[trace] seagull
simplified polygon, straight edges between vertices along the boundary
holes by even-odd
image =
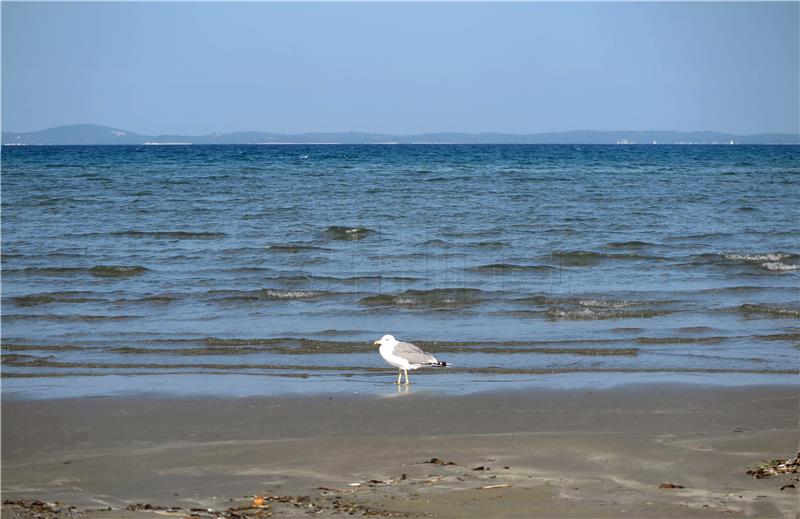
[[[409,369],[414,370],[424,366],[433,366],[446,367],[448,363],[439,361],[432,355],[425,352],[415,345],[410,343],[402,342],[397,341],[392,335],[384,335],[381,339],[374,342],[374,345],[380,346],[379,353],[387,363],[399,369],[398,378],[396,384],[401,384],[401,376],[405,372],[405,385],[409,385],[408,372]]]

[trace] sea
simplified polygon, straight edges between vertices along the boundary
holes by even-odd
[[[390,395],[411,391],[459,393],[498,389],[601,387],[615,384],[675,381],[731,385],[797,382],[800,348],[800,146],[727,145],[440,145],[6,146],[2,148],[2,388],[3,398],[55,398],[142,394],[233,396],[337,392]],[[418,345],[450,366],[412,371],[410,388],[395,388],[396,371],[382,361],[373,342],[386,333]]]

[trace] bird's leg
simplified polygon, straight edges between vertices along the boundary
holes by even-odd
[[[402,370],[399,369],[398,372],[398,378],[396,384],[401,384]]]
[[[408,377],[408,370],[404,370],[405,376],[405,385],[409,385],[410,383]]]

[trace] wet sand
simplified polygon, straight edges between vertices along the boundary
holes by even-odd
[[[187,517],[305,517],[350,516],[472,518],[589,517],[797,517],[798,505],[797,473],[756,480],[744,472],[762,460],[793,457],[798,449],[798,390],[790,386],[726,388],[694,385],[631,385],[599,390],[538,390],[441,396],[425,393],[423,383],[391,398],[341,394],[295,397],[212,398],[118,397],[59,400],[4,400],[2,407],[2,499],[39,501],[77,506],[79,516],[91,518],[164,516]],[[6,503],[2,517],[34,517],[34,510]],[[45,504],[41,517],[68,517],[77,512]],[[267,496],[267,508],[245,510],[253,495]],[[155,507],[150,510],[125,510],[136,503]],[[664,482],[684,488],[658,488]]]

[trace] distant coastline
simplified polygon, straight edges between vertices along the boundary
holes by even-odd
[[[6,146],[35,145],[124,145],[259,144],[267,145],[276,144],[286,145],[299,144],[379,144],[383,145],[398,144],[610,144],[629,145],[688,144],[717,145],[746,144],[769,145],[800,144],[800,134],[772,133],[741,135],[708,131],[689,132],[667,131],[599,131],[579,130],[563,132],[516,134],[490,132],[484,133],[459,133],[455,132],[400,135],[377,133],[345,132],[286,134],[259,132],[216,133],[196,136],[182,135],[144,135],[117,128],[88,124],[62,126],[31,132],[2,132],[2,144]]]

